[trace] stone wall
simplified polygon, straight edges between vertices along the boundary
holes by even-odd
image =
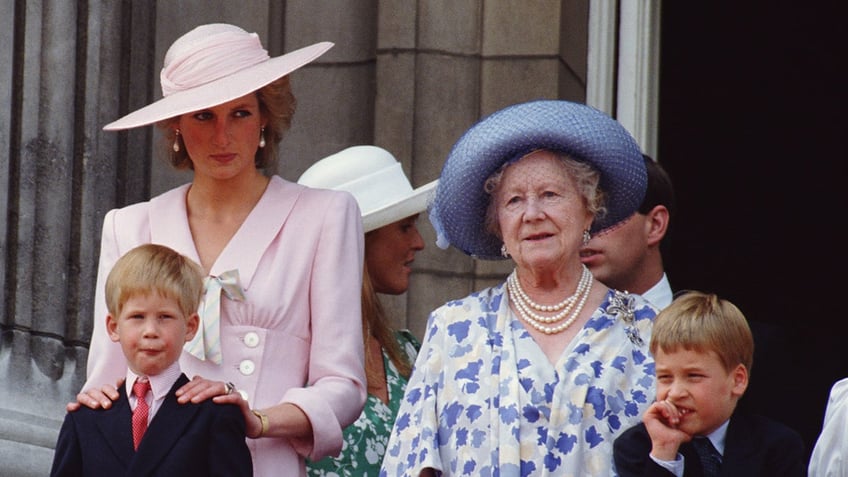
[[[4,475],[47,475],[65,407],[84,382],[87,350],[92,327],[100,323],[92,314],[101,221],[108,209],[140,201],[191,179],[169,169],[153,151],[157,136],[150,127],[123,133],[103,133],[102,125],[161,96],[157,79],[165,49],[179,36],[200,23],[229,22],[258,33],[273,56],[325,39],[337,45],[315,62],[294,73],[292,81],[299,105],[292,129],[281,145],[279,175],[294,181],[313,161],[351,145],[374,143],[395,153],[416,187],[437,178],[446,155],[463,131],[481,117],[509,104],[537,98],[585,99],[589,0],[485,1],[428,0],[286,1],[281,0],[146,2],[53,2],[36,0],[0,2],[0,191],[0,209],[6,213],[0,224],[0,455],[0,472]],[[507,263],[474,262],[455,250],[438,250],[425,213],[419,223],[428,248],[417,258],[410,291],[401,297],[385,297],[397,323],[422,336],[428,313],[444,302],[498,281],[510,270]]]

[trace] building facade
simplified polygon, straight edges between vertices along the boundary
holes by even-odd
[[[0,209],[6,214],[0,225],[0,467],[4,475],[46,475],[67,402],[72,401],[85,379],[85,365],[91,330],[106,318],[92,316],[101,224],[107,210],[141,201],[191,179],[170,169],[156,153],[158,136],[151,127],[119,133],[101,131],[103,125],[160,97],[158,76],[165,50],[176,38],[201,23],[227,22],[258,33],[272,57],[321,40],[336,43],[328,53],[293,74],[292,82],[298,105],[291,130],[282,142],[276,174],[293,181],[316,160],[354,144],[375,144],[395,153],[415,187],[437,178],[452,144],[478,119],[510,104],[541,98],[585,101],[618,116],[645,147],[653,147],[654,135],[647,127],[655,113],[656,84],[649,71],[656,66],[657,2],[618,2],[610,0],[468,0],[371,0],[343,1],[226,0],[62,2],[11,0],[0,3],[0,186]],[[510,270],[508,263],[475,262],[457,251],[437,249],[432,229],[423,213],[419,225],[428,247],[416,261],[409,293],[386,299],[399,324],[422,336],[428,312],[446,301],[500,281]]]

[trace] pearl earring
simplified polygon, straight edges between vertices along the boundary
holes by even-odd
[[[505,258],[510,258],[510,256],[509,252],[508,252],[505,244],[502,244],[501,249],[501,255]]]
[[[264,135],[264,127],[261,128],[261,129],[259,145],[260,148],[264,148],[266,144],[265,138]]]
[[[589,231],[590,230],[584,230],[582,239],[583,241],[583,246],[588,245],[591,239],[591,235]]]
[[[175,139],[173,145],[173,151],[175,152],[179,152],[180,150],[179,139],[180,133],[179,129],[175,129]]]

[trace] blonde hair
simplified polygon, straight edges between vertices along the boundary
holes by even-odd
[[[411,375],[412,365],[407,356],[401,349],[394,332],[390,325],[384,309],[374,289],[366,263],[363,272],[362,292],[361,296],[362,314],[363,342],[367,344],[368,336],[373,336],[385,351],[391,361],[403,377],[407,378]],[[367,372],[367,382],[374,383],[380,381],[381,376],[374,376]],[[365,369],[369,370],[370,353],[366,351],[365,355],[366,363]]]
[[[606,195],[599,186],[600,180],[600,173],[587,163],[576,160],[564,153],[551,150],[544,150],[559,159],[565,173],[564,178],[572,178],[576,184],[578,191],[590,213],[595,217],[599,218],[606,214],[607,210],[605,206]],[[484,223],[486,231],[494,235],[499,239],[503,239],[498,218],[498,208],[494,197],[501,184],[504,172],[512,165],[521,159],[513,161],[508,161],[488,177],[484,183],[484,191],[489,195],[489,199]],[[529,155],[542,150],[535,150],[521,157],[523,158]]]
[[[696,291],[690,291],[678,297],[657,315],[653,325],[650,350],[655,355],[660,348],[667,353],[674,352],[681,348],[701,352],[713,351],[717,354],[725,370],[730,372],[739,364],[744,365],[750,374],[753,363],[754,344],[751,331],[744,315],[734,304],[715,295]]]
[[[255,154],[255,164],[258,169],[264,169],[276,163],[278,146],[285,133],[290,127],[296,108],[296,100],[292,92],[289,76],[284,76],[255,91],[258,100],[260,111],[266,121],[263,134],[266,142],[265,147],[258,148]],[[157,127],[162,131],[162,146],[167,152],[170,164],[177,170],[193,169],[193,165],[183,144],[178,152],[173,151],[173,145],[176,138],[175,123],[179,121],[179,115],[156,123]]]
[[[155,293],[177,301],[183,314],[188,317],[197,312],[204,287],[203,283],[204,273],[200,266],[190,259],[165,246],[153,244],[144,244],[131,250],[118,259],[107,277],[105,288],[106,303],[109,313],[115,317],[119,316],[124,306],[129,299],[136,296],[145,296]]]

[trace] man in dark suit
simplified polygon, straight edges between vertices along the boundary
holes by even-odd
[[[677,298],[656,317],[652,332],[650,348],[655,358],[657,381],[657,401],[644,413],[643,422],[623,432],[614,442],[614,458],[616,470],[621,477],[651,476],[703,477],[734,476],[754,477],[759,476],[799,477],[807,475],[803,440],[797,432],[778,422],[762,416],[750,415],[736,410],[736,404],[748,387],[748,374],[753,358],[753,340],[745,316],[733,304],[712,294],[689,292]]]
[[[198,307],[203,291],[203,272],[197,264],[167,247],[148,243],[131,250],[117,261],[106,282],[106,298],[109,311],[106,324],[110,338],[120,344],[127,361],[128,370],[124,386],[119,386],[119,398],[108,408],[91,409],[84,407],[67,414],[58,438],[51,476],[253,476],[252,461],[245,440],[245,422],[240,406],[217,404],[210,400],[199,403],[178,404],[175,392],[189,380],[181,371],[178,360],[184,344],[192,340],[199,327]]]

